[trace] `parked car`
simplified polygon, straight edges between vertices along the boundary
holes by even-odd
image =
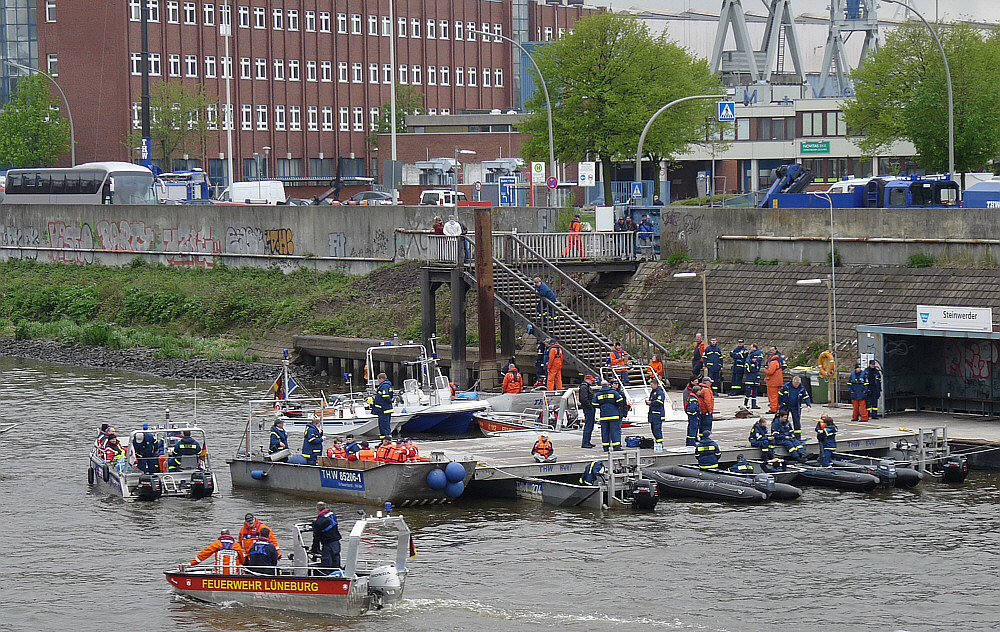
[[[449,189],[432,189],[421,192],[419,205],[456,206],[460,203],[465,203],[468,201],[466,196],[463,192],[459,192]]]
[[[393,202],[392,194],[379,191],[362,191],[349,198],[345,203],[351,205],[391,205]]]

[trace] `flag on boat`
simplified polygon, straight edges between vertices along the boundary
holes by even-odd
[[[287,379],[288,390],[286,394],[283,383],[283,376],[279,375],[274,382],[269,390],[269,393],[273,394],[275,399],[280,400],[284,400],[299,387],[290,375]]]
[[[409,540],[409,558],[416,558],[416,552],[414,540],[412,535],[410,535]]]
[[[290,375],[287,380],[288,390],[284,397],[290,396],[299,387]]]

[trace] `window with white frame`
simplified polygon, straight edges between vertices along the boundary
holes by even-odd
[[[379,71],[378,64],[374,63],[369,63],[369,84],[379,84]]]
[[[347,32],[347,17],[346,13],[337,13],[337,20],[338,28],[336,32],[346,34]]]
[[[331,14],[328,12],[320,12],[319,17],[319,31],[325,33],[331,32]]]
[[[407,37],[407,22],[405,17],[399,17],[398,20],[398,24],[397,33],[398,37],[403,38]]]
[[[132,127],[137,130],[141,125],[141,112],[142,110],[141,103],[137,102],[133,102],[132,107]]]
[[[273,79],[283,81],[285,76],[285,61],[277,58],[274,62]]]
[[[362,107],[354,107],[353,110],[354,125],[353,130],[359,132],[364,131],[364,116]]]
[[[459,66],[455,68],[456,72],[455,77],[456,81],[455,86],[465,86],[464,79],[464,67]]]
[[[314,11],[304,11],[305,27],[305,32],[316,32],[316,15]]]
[[[322,109],[322,131],[334,131],[334,123],[333,108],[325,105]]]
[[[47,70],[48,74],[54,77],[58,76],[58,58],[57,54],[47,54]]]
[[[213,56],[206,56],[205,61],[205,78],[216,78],[217,74],[217,69],[216,58]]]
[[[383,84],[391,84],[393,79],[393,75],[392,66],[389,64],[383,64]]]
[[[326,82],[332,82],[332,62],[328,60],[321,62],[321,81]]]
[[[241,28],[249,28],[250,20],[250,11],[249,7],[245,6],[238,6],[238,26]]]
[[[317,106],[308,106],[307,111],[307,127],[309,131],[318,131],[318,110]]]
[[[160,53],[148,53],[149,73],[152,76],[161,76],[161,57]]]
[[[408,84],[408,66],[404,64],[399,66],[399,74],[398,83],[402,85]]]
[[[493,24],[494,38],[494,42],[501,42],[503,41],[500,36],[503,34],[502,29],[502,25],[498,23]]]
[[[448,39],[448,30],[449,22],[446,20],[439,20],[438,24],[439,36],[440,39]]]
[[[206,118],[207,128],[210,130],[218,130],[218,106],[215,104],[209,104],[206,108]]]
[[[360,14],[351,14],[351,33],[353,34],[360,35],[362,32],[362,18]]]
[[[221,106],[223,115],[222,125],[223,129],[230,130],[234,129],[234,106],[231,104],[225,104]]]
[[[251,105],[241,105],[241,130],[253,130],[253,113]]]
[[[185,77],[198,77],[198,60],[197,56],[193,55],[185,55]]]
[[[468,22],[466,26],[467,34],[467,41],[476,41],[475,26],[475,22]]]
[[[378,15],[368,15],[368,35],[373,36],[379,36],[378,23]]]
[[[147,4],[148,22],[160,22],[159,15],[160,15],[159,8],[159,0],[147,0]]]
[[[371,107],[369,110],[369,129],[372,131],[377,131],[379,118],[380,118],[380,109],[376,107]]]
[[[543,41],[551,41],[552,39],[553,32],[553,28],[551,27],[545,27],[544,30],[544,37]]]
[[[363,63],[357,62],[352,64],[352,83],[363,83],[364,79],[363,74]]]
[[[289,106],[289,131],[301,131],[301,111],[300,106]]]
[[[450,71],[450,67],[446,66],[439,67],[440,79],[440,85],[445,86],[449,86],[450,76],[449,78]]]
[[[339,107],[339,127],[340,131],[350,131],[349,118],[349,107]]]
[[[494,71],[494,83],[495,87],[503,87],[503,68],[495,68]]]
[[[435,19],[428,19],[426,22],[426,39],[435,39],[436,23]]]
[[[492,73],[492,69],[488,68],[483,68],[483,79],[482,83],[483,87],[490,87],[491,85]]]
[[[56,22],[56,5],[55,0],[47,0],[46,5],[45,14],[46,18],[46,22]]]
[[[283,26],[284,20],[284,9],[276,8],[272,10],[273,16],[273,30],[281,30],[285,27]]]
[[[563,27],[559,27],[557,33],[558,38],[560,39],[565,35],[566,29]]]
[[[136,22],[141,21],[141,4],[140,0],[129,0],[130,20]]]
[[[436,73],[437,67],[432,65],[433,66],[428,66],[427,71],[427,85],[436,85],[437,79],[437,75]]]
[[[475,87],[477,84],[477,69],[474,67],[469,67],[467,71],[467,80],[468,86]]]
[[[255,58],[255,78],[258,80],[267,80],[267,60],[263,58]]]
[[[443,115],[448,115],[450,114],[450,110],[447,108],[442,108],[440,114]]]
[[[427,112],[427,114],[433,116],[437,114],[437,109],[435,108],[429,108]]]
[[[480,30],[486,35],[482,35],[482,41],[485,43],[492,41],[488,34],[490,31],[490,24],[485,22],[481,24]]]
[[[274,128],[278,131],[284,131],[286,123],[285,114],[285,105],[275,105],[274,110]]]
[[[197,6],[195,2],[184,2],[184,23],[190,25],[197,25]]]
[[[456,21],[454,26],[455,36],[455,40],[458,41],[463,40],[464,36],[464,24],[460,21]]]
[[[389,16],[383,16],[381,19],[382,28],[381,29],[381,36],[389,37],[392,33],[392,25],[391,20]]]
[[[213,4],[204,4],[202,8],[203,10],[203,22],[204,26],[215,26],[215,8]]]
[[[410,75],[410,83],[416,85],[420,85],[422,81],[422,71],[420,65],[412,65]]]
[[[231,26],[232,22],[231,15],[231,11],[232,7],[227,4],[219,6],[219,22],[220,26]],[[230,126],[232,121],[230,116]]]
[[[306,80],[311,82],[315,82],[318,80],[317,71],[317,64],[315,60],[310,60],[306,62]]]
[[[180,14],[179,3],[175,0],[169,0],[167,3],[167,22],[169,23],[176,24],[180,22]]]
[[[253,9],[254,15],[254,29],[267,29],[266,14],[266,9],[263,7],[256,7]]]
[[[300,64],[299,60],[288,60],[288,81],[300,81]]]
[[[287,22],[289,31],[299,31],[299,14],[298,10],[292,9],[287,10]]]
[[[257,117],[256,126],[257,130],[266,131],[268,128],[268,107],[265,105],[258,105],[256,109],[257,111]]]
[[[420,26],[421,22],[419,18],[411,18],[411,37],[416,38],[420,38]]]
[[[349,79],[348,78],[348,63],[343,61],[338,63],[338,82],[343,83],[347,83]]]
[[[251,61],[249,57],[245,57],[240,59],[240,79],[251,79]]]
[[[233,62],[231,57],[221,57],[221,78],[233,78]]]
[[[181,77],[181,66],[180,55],[176,54],[170,54],[168,57],[168,73],[170,77]]]

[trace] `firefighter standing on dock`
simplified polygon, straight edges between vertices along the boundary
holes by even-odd
[[[733,361],[732,368],[732,379],[730,391],[730,396],[739,396],[743,394],[742,390],[747,359],[749,352],[744,345],[744,339],[739,337],[737,346],[729,353]]]
[[[716,338],[712,338],[708,347],[705,348],[704,355],[704,363],[708,377],[712,379],[712,384],[711,388],[714,393],[718,393],[722,385],[723,356],[721,348],[718,346]]]

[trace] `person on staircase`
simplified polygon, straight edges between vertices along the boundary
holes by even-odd
[[[704,359],[704,365],[708,376],[712,381],[712,390],[717,395],[722,387],[723,355],[721,348],[718,346],[716,338],[712,338],[709,345],[705,348]]]
[[[737,346],[730,352],[730,356],[733,362],[732,367],[732,379],[729,396],[741,397],[747,358],[749,352],[744,345],[744,338],[739,338],[737,342]]]
[[[546,389],[549,391],[561,391],[563,387],[562,377],[563,353],[562,349],[558,342],[550,338],[548,342],[547,379]]]
[[[522,376],[514,363],[508,365],[508,370],[503,379],[502,388],[502,393],[509,394],[520,394],[524,385],[524,381]]]
[[[609,354],[608,361],[611,366],[613,371],[624,386],[630,386],[628,371],[628,365],[629,357],[624,350],[620,341],[616,341],[612,349]]]
[[[543,326],[553,323],[558,318],[555,309],[556,296],[551,288],[538,277],[534,277],[536,292],[539,298],[538,305],[538,316]]]
[[[654,439],[654,452],[663,452],[663,447],[662,424],[665,419],[665,403],[666,395],[664,390],[659,381],[654,378],[650,383],[650,392],[649,397],[646,401],[648,408],[648,419]]]
[[[661,360],[659,354],[654,354],[648,366],[649,367],[648,371],[650,379],[656,379],[663,383],[664,383],[664,368]]]

